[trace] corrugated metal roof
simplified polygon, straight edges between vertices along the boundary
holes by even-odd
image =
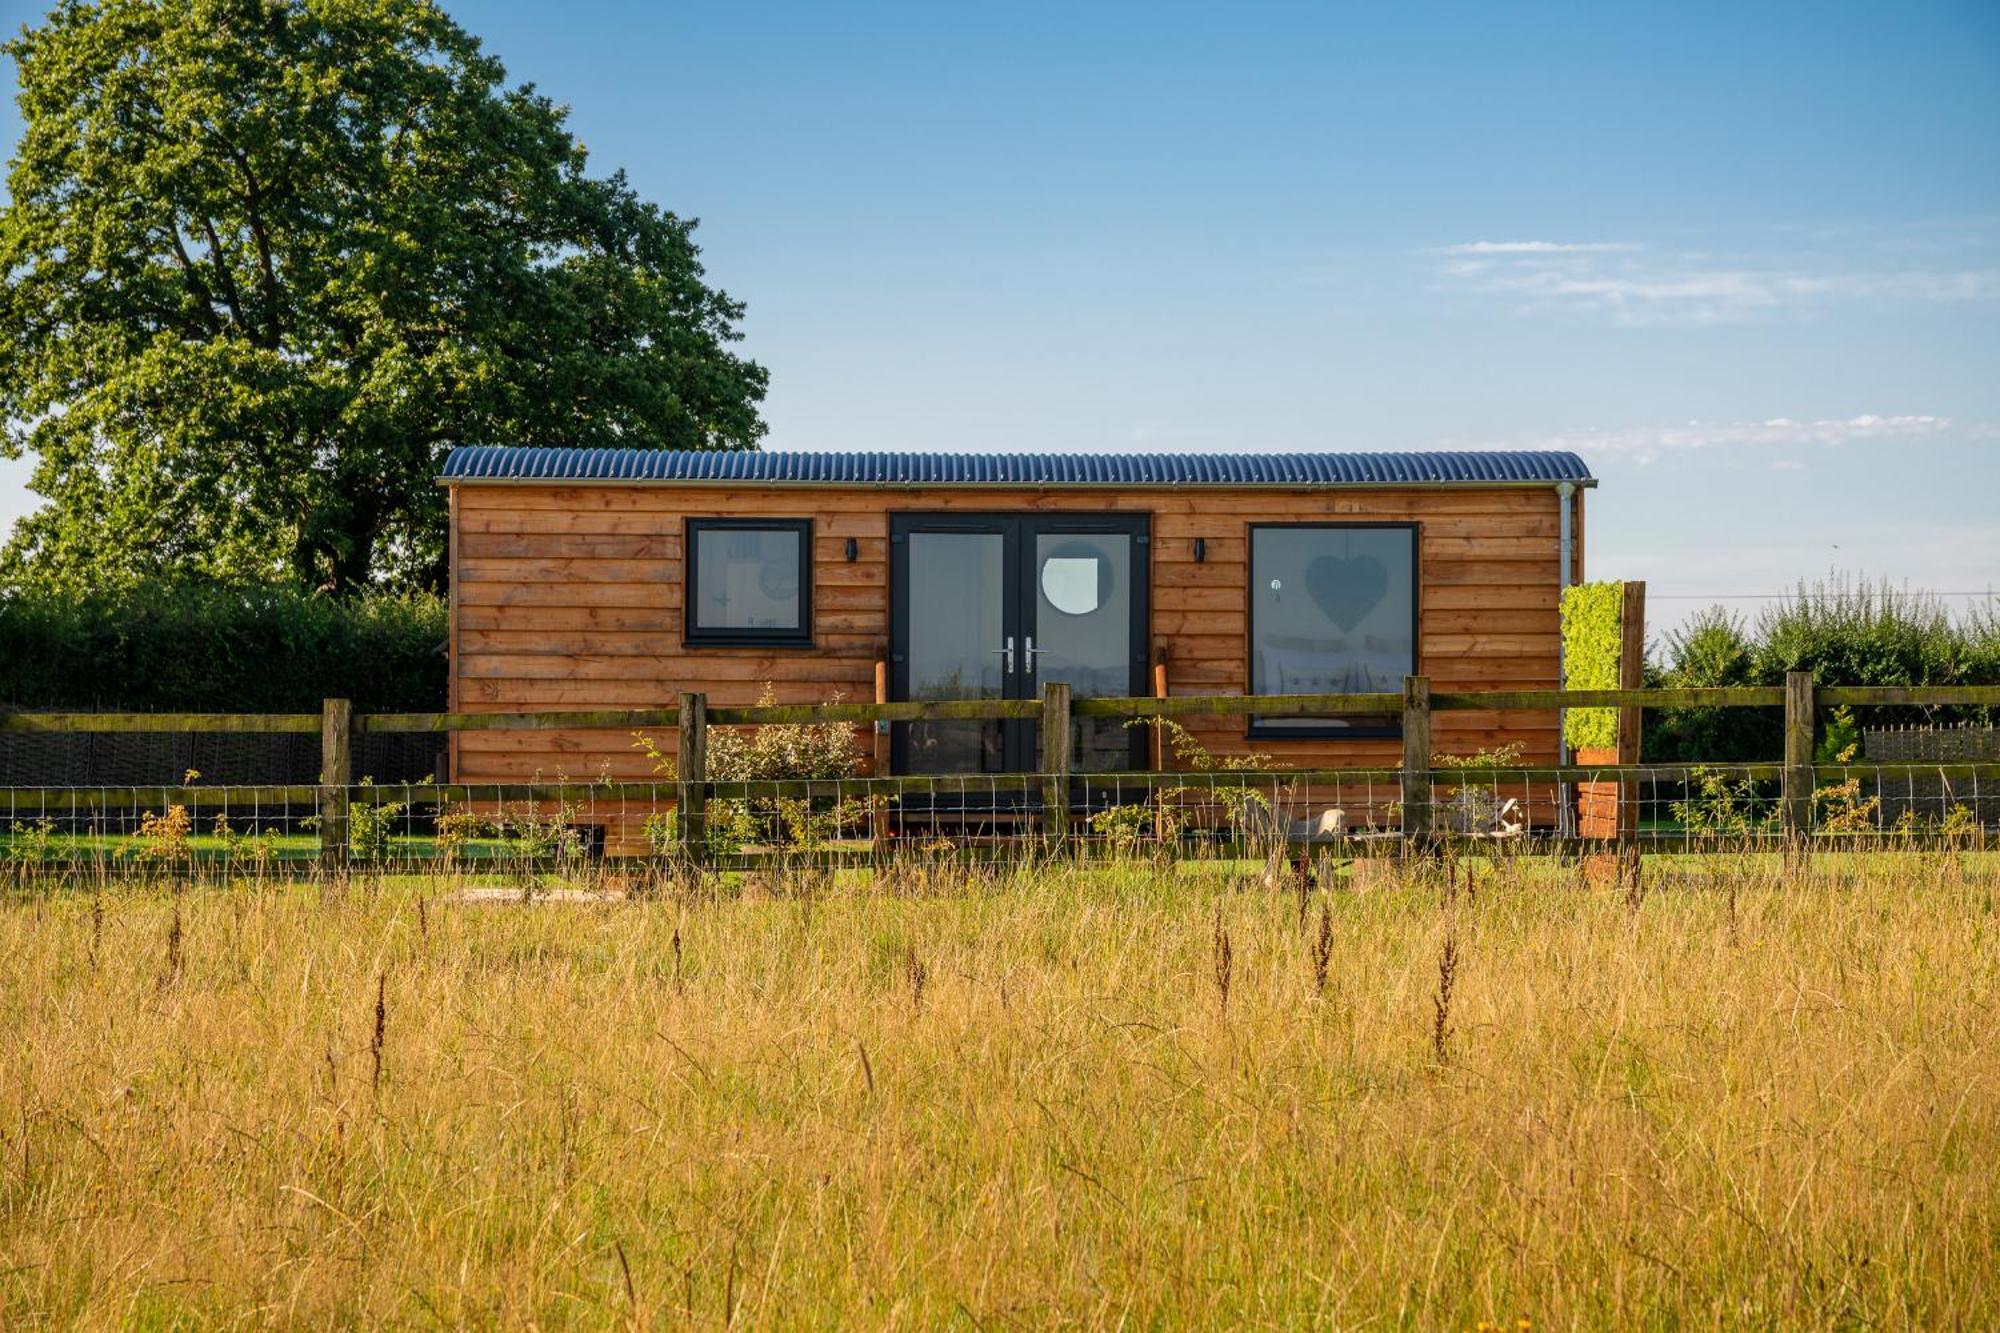
[[[837,453],[471,446],[453,449],[440,475],[443,482],[564,482],[856,486],[1345,487],[1431,485],[1595,484],[1588,469],[1576,453],[1547,451],[1485,451],[1373,453],[1095,454]]]

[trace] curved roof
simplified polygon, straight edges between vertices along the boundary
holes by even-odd
[[[1503,486],[1596,482],[1579,456],[1567,451],[1505,451],[1217,454],[842,453],[467,446],[452,450],[439,477],[444,484],[525,482],[940,487],[951,486],[1254,487]]]

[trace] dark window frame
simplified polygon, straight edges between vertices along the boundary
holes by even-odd
[[[814,520],[810,518],[692,517],[685,520],[683,539],[684,645],[690,648],[738,647],[813,647],[813,612]],[[799,627],[793,628],[702,627],[697,620],[699,577],[699,534],[706,530],[792,532],[799,537]]]
[[[1409,533],[1411,570],[1411,674],[1421,674],[1422,655],[1421,624],[1423,598],[1421,522],[1413,521],[1313,521],[1255,522],[1246,524],[1245,551],[1246,697],[1260,697],[1256,677],[1257,645],[1257,604],[1256,533],[1263,529],[1398,530]],[[1265,715],[1250,715],[1246,729],[1247,738],[1257,740],[1373,740],[1398,738],[1403,734],[1400,715],[1369,717],[1349,726],[1271,726]]]

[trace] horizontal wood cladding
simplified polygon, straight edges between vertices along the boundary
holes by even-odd
[[[454,696],[465,711],[671,706],[680,690],[703,690],[714,705],[754,704],[765,692],[784,705],[873,698],[875,664],[888,654],[889,518],[897,512],[1144,512],[1151,516],[1152,634],[1173,694],[1240,693],[1247,685],[1248,526],[1257,522],[1399,521],[1420,523],[1421,665],[1437,689],[1552,688],[1559,683],[1558,571],[1560,515],[1554,489],[1332,491],[967,490],[570,486],[471,485],[455,490]],[[813,519],[813,646],[806,648],[690,648],[684,643],[683,572],[685,519],[711,516]],[[643,779],[652,770],[627,733],[581,731],[465,733],[458,739],[459,778],[472,781],[554,775]],[[1559,742],[1553,713],[1436,713],[1433,748],[1457,755],[1519,743],[1528,762],[1555,762]],[[1258,739],[1255,750],[1289,765],[1392,766],[1401,760],[1399,740]],[[1243,719],[1187,719],[1189,730],[1218,755],[1249,753]],[[654,738],[670,753],[672,732]]]

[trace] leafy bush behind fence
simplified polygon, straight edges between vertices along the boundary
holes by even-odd
[[[153,584],[116,592],[69,594],[20,591],[0,593],[0,706],[43,710],[215,712],[318,712],[325,697],[350,697],[359,711],[432,711],[445,707],[447,607],[443,598],[427,594],[373,594],[346,600],[273,587],[226,587]]]
[[[1648,669],[1648,684],[1673,688],[1782,685],[1788,671],[1811,671],[1820,682],[1874,686],[2000,684],[2000,601],[1976,605],[1955,617],[1934,597],[1837,579],[1799,588],[1796,595],[1748,620],[1717,607],[1699,615],[1656,645],[1656,659]],[[1642,748],[1646,762],[1756,762],[1783,753],[1783,717],[1778,709],[1647,710]],[[1866,709],[1868,726],[1994,721],[1995,708],[1876,708]],[[1827,747],[1841,737],[1859,738],[1853,720],[1823,709],[1820,716],[1822,758],[1836,760]]]

